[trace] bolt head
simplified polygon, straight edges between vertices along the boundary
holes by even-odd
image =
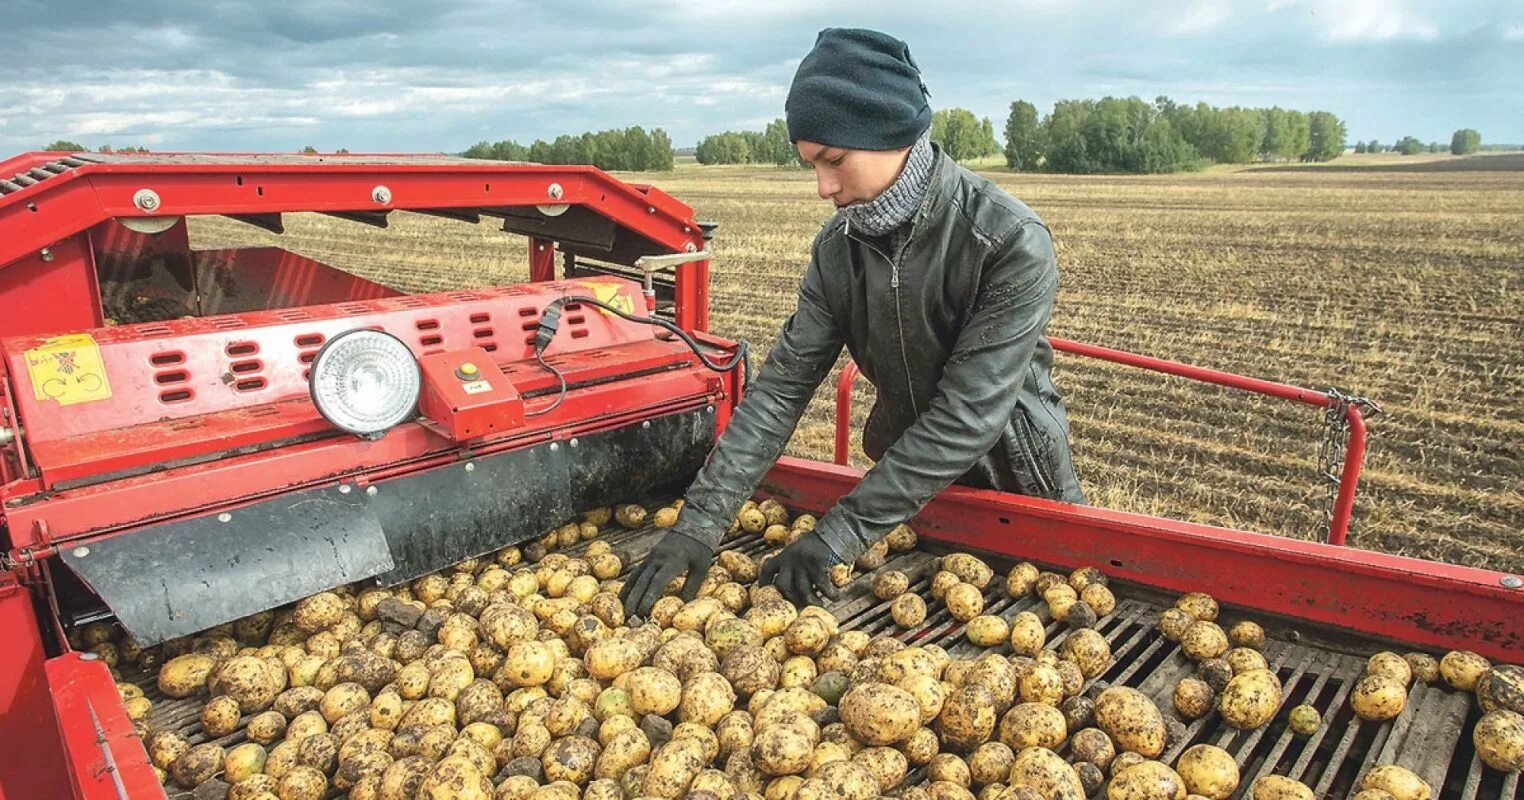
[[[476,468],[474,463],[467,463],[464,468],[466,472],[474,472]]]
[[[372,191],[371,198],[375,203],[383,205],[390,204],[392,200],[392,194],[388,187],[381,185],[377,185]]]
[[[50,248],[42,248],[39,254],[42,261],[47,262],[52,262],[55,257]]]
[[[160,204],[160,198],[155,191],[145,188],[137,191],[133,197],[133,202],[136,207],[146,211],[152,211],[157,209]]]
[[[1509,575],[1502,578],[1500,582],[1505,588],[1516,589],[1524,587],[1524,578],[1512,575]]]
[[[72,552],[76,558],[82,558],[88,556],[90,552],[90,548],[86,546],[76,547]]]
[[[373,497],[377,495],[378,491],[377,487],[373,485],[366,488],[366,494]]]
[[[230,513],[225,512],[218,514],[218,521],[225,523],[230,522],[231,518]]]
[[[557,183],[551,183],[547,189],[547,197],[554,199],[561,199],[564,195],[563,187]]]

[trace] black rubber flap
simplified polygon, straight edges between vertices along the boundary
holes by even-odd
[[[342,492],[338,486],[287,494],[232,512],[152,526],[61,551],[64,562],[88,584],[116,614],[123,627],[142,644],[150,645],[285,604],[332,587],[389,571],[394,565],[380,523],[360,491]]]
[[[383,527],[396,567],[378,578],[384,584],[398,583],[507,546],[538,538],[584,509],[639,499],[664,489],[684,489],[705,459],[714,441],[714,412],[705,409],[657,418],[590,435],[484,457],[382,483],[369,501]]]

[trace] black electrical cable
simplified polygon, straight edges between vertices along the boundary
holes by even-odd
[[[564,401],[567,390],[567,383],[563,373],[544,360],[543,355],[558,329],[563,306],[572,303],[594,306],[632,322],[660,327],[670,332],[683,341],[695,354],[703,366],[712,371],[725,373],[741,368],[743,393],[750,380],[749,342],[740,341],[734,356],[723,362],[712,361],[703,351],[700,344],[685,331],[670,321],[653,317],[637,316],[594,298],[575,296],[565,296],[552,301],[541,314],[533,343],[535,357],[538,363],[557,378],[559,386],[556,399],[546,408],[524,413],[526,417],[543,415],[555,409]]]

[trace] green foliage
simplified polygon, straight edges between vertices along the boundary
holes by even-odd
[[[994,151],[995,145],[992,125],[986,126],[968,110],[959,108],[935,111],[932,118],[931,137],[954,161],[964,161],[990,154]]]
[[[1405,136],[1394,145],[1393,149],[1397,152],[1403,155],[1414,155],[1424,151],[1424,147],[1423,143],[1413,136]]]
[[[1478,152],[1481,146],[1481,138],[1478,131],[1469,128],[1456,130],[1453,134],[1449,152],[1455,155],[1468,155]]]
[[[1106,98],[1099,100],[1079,100],[1059,101],[1043,123],[1044,149],[1048,170],[1070,173],[1131,172],[1172,172],[1190,168],[1197,161],[1198,153],[1186,140],[1163,109],[1137,98]]]
[[[768,164],[784,166],[798,163],[797,151],[788,136],[786,120],[779,118],[769,123],[763,132],[747,131],[730,131],[705,137],[695,150],[695,158],[701,164]]]
[[[483,140],[461,152],[462,157],[512,161],[526,161],[548,164],[590,164],[605,170],[644,171],[665,171],[673,169],[673,153],[670,138],[663,129],[658,128],[648,132],[637,125],[631,128],[589,132],[578,135],[562,134],[549,143],[539,139],[527,147],[511,140],[489,143]]]
[[[1376,140],[1372,140],[1367,143],[1367,153],[1375,154],[1383,152],[1385,148]]]
[[[298,151],[302,154],[317,154],[318,150],[314,147],[310,145],[303,147],[301,151]]]
[[[1367,144],[1362,140],[1358,141],[1353,151],[1358,154],[1364,154],[1368,152]]]
[[[1323,111],[1314,111],[1307,115],[1308,127],[1308,144],[1301,157],[1303,161],[1320,162],[1332,160],[1342,154],[1344,150],[1347,132],[1344,124],[1334,113]]]
[[[1036,108],[1032,104],[1025,101],[1013,101],[1011,105],[1005,128],[1005,136],[1006,142],[1004,152],[1007,164],[1010,168],[1018,170],[1034,170],[1038,168],[1043,155],[1043,133]]]
[[[72,141],[60,139],[50,143],[41,148],[43,151],[54,152],[85,152],[89,150],[82,145]]]

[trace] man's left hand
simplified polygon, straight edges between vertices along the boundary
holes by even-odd
[[[824,606],[821,595],[834,600],[838,593],[830,578],[830,568],[839,562],[836,555],[816,532],[807,532],[762,565],[758,579],[760,585],[776,585],[785,597],[801,608],[807,605]]]

